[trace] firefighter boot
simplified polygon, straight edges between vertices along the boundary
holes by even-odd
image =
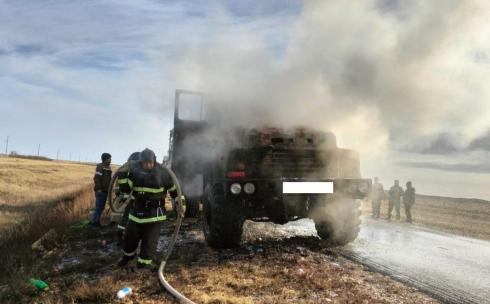
[[[126,266],[132,259],[133,261],[134,256],[129,256],[123,255],[121,259],[118,261],[117,266],[122,267]]]

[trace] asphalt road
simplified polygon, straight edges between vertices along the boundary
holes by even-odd
[[[415,286],[422,290],[447,303],[490,303],[490,242],[438,232],[403,223],[383,220],[374,220],[370,218],[364,218],[360,234],[357,240],[341,249],[343,255],[397,279]]]

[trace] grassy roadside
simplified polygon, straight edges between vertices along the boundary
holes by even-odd
[[[59,200],[53,208],[40,208],[36,212],[26,215],[24,220],[4,231],[0,241],[0,261],[0,286],[16,292],[9,294],[15,298],[16,294],[26,290],[29,277],[37,277],[39,274],[33,271],[33,266],[41,256],[49,253],[44,252],[40,253],[33,250],[30,246],[52,228],[61,236],[71,224],[87,216],[88,212],[93,206],[93,190],[89,187],[87,187],[80,191],[66,195],[64,198]],[[0,297],[0,302],[7,301]]]

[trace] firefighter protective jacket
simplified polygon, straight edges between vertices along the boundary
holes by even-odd
[[[176,189],[171,179],[166,170],[156,163],[154,168],[148,171],[144,170],[140,162],[129,162],[129,170],[121,172],[118,178],[118,182],[121,191],[127,191],[132,192],[132,196],[134,197],[134,201],[129,213],[129,220],[139,223],[148,223],[166,220],[164,204],[167,190],[173,198],[176,196]],[[123,172],[126,172],[125,176]]]
[[[118,195],[123,195],[124,198],[128,197],[130,192],[131,192],[131,188],[129,183],[128,176],[130,169],[136,165],[137,161],[128,161],[119,168],[116,174],[117,178],[117,183],[119,188],[119,192]]]
[[[96,171],[94,177],[94,191],[98,191],[107,192],[109,188],[111,182],[112,176],[112,171],[110,165],[106,165],[103,163],[99,163],[96,167]]]

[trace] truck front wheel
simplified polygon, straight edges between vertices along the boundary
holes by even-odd
[[[187,199],[186,200],[186,206],[185,217],[188,218],[194,218],[198,216],[199,210],[199,204],[200,202],[198,198],[189,198]]]
[[[356,239],[360,230],[360,226],[361,222],[360,217],[360,205],[359,200],[343,198],[327,202],[323,204],[318,204],[311,215],[315,223],[316,230],[320,238],[326,241],[329,245],[336,246],[342,246]]]
[[[207,185],[203,200],[203,207],[202,220],[204,233],[207,244],[215,248],[230,248],[240,246],[241,238],[243,230],[244,217],[243,206],[237,202],[226,202],[223,187],[220,183],[213,185]]]

